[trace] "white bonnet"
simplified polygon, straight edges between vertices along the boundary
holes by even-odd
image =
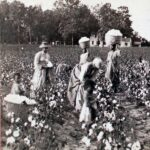
[[[80,37],[79,43],[82,43],[90,41],[90,39],[86,37],[82,37],[81,39]]]
[[[96,57],[95,59],[94,57],[93,63],[96,68],[100,68],[99,67],[102,62],[102,59],[98,57]]]

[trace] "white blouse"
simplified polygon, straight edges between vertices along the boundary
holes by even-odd
[[[120,51],[121,50],[117,50],[115,51],[110,51],[108,54],[107,58],[107,62],[111,62],[116,59],[116,58],[121,56]]]
[[[42,65],[41,66],[40,62],[43,61],[49,62],[50,59],[50,55],[47,53],[42,52],[44,51],[39,51],[41,52],[36,53],[34,60],[34,69],[41,69]]]

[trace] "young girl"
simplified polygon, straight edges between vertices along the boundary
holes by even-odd
[[[14,76],[14,80],[11,90],[11,94],[24,95],[25,95],[26,91],[25,87],[21,81],[21,77],[20,73],[15,73]]]

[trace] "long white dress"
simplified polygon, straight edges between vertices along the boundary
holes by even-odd
[[[107,66],[105,76],[106,80],[107,79],[111,82],[112,77],[111,79],[111,77],[112,71],[113,73],[118,66],[117,62],[117,58],[121,56],[120,54],[120,50],[117,49],[116,51],[111,51],[108,53],[107,60]]]
[[[48,53],[43,53],[45,52],[41,51],[37,53],[36,54],[34,60],[34,71],[35,69],[34,73],[33,78],[31,82],[32,83],[31,90],[35,91],[40,89],[40,86],[41,88],[44,84],[46,79],[46,69],[44,69],[43,70],[42,65],[43,67],[42,62],[44,62],[44,61],[48,63],[50,59],[50,57]]]
[[[87,62],[88,56],[89,54],[87,53],[89,52],[85,53],[80,56],[80,60],[79,64],[76,65],[72,70],[68,86],[67,93],[68,101],[69,99],[70,103],[73,107],[75,107],[76,110],[81,110],[82,105],[83,101],[84,92],[83,87],[82,80],[81,82],[79,75],[80,77],[81,70],[81,66]]]

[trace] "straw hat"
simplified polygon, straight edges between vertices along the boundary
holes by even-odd
[[[42,42],[40,46],[38,47],[41,48],[48,48],[47,42]]]

